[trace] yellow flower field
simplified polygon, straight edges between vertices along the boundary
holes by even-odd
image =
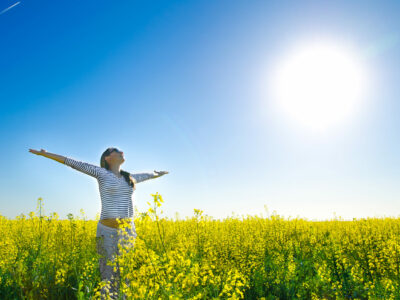
[[[373,218],[344,221],[339,218],[331,221],[310,221],[302,219],[286,220],[278,215],[268,217],[252,216],[214,220],[198,209],[194,209],[194,217],[182,220],[163,217],[159,210],[163,201],[161,195],[156,193],[148,211],[144,213],[135,212],[135,223],[138,236],[134,241],[134,248],[117,258],[121,268],[121,290],[131,299],[370,299],[400,299],[400,218]],[[68,215],[68,220],[60,220],[56,213],[46,216],[41,215],[42,201],[39,197],[39,212],[22,215],[12,220],[0,216],[0,299],[99,299],[99,289],[107,283],[100,281],[95,237],[98,220],[85,220],[83,210],[81,216]],[[130,281],[129,287],[125,283],[125,278]]]

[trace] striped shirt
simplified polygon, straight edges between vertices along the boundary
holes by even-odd
[[[74,169],[84,173],[97,179],[98,183],[101,200],[101,211],[100,220],[110,218],[129,218],[133,217],[133,194],[135,188],[131,187],[125,180],[124,176],[118,177],[111,171],[104,168],[70,158],[66,157],[64,164]],[[157,175],[153,172],[149,173],[129,173],[135,179],[137,183],[153,178]]]

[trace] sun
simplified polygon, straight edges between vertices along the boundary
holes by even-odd
[[[356,114],[362,101],[367,83],[366,73],[360,59],[348,49],[326,41],[310,43],[300,46],[277,62],[270,80],[269,88],[277,108],[297,124],[305,127],[314,132],[325,132],[349,119]]]

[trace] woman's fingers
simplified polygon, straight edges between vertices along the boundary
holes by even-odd
[[[160,176],[170,173],[166,171],[158,171],[154,170],[154,172],[158,174]]]
[[[45,149],[41,149],[41,151],[38,151],[33,149],[29,149],[29,152],[39,155],[47,151],[43,150]]]

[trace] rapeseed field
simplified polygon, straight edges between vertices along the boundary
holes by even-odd
[[[371,218],[346,221],[337,218],[329,221],[310,221],[303,219],[285,219],[275,214],[266,218],[258,216],[230,217],[223,220],[216,220],[206,215],[199,209],[194,209],[194,217],[183,219],[162,217],[162,196],[155,193],[147,213],[134,212],[137,235],[132,251],[123,251],[116,261],[121,266],[121,291],[130,299],[400,299],[400,218]],[[68,215],[68,219],[60,220],[56,212],[47,216],[42,214],[43,201],[39,197],[37,212],[32,212],[27,216],[21,215],[12,220],[0,215],[0,299],[99,299],[100,289],[108,283],[100,281],[95,235],[98,220],[86,220],[83,210],[79,216]]]

